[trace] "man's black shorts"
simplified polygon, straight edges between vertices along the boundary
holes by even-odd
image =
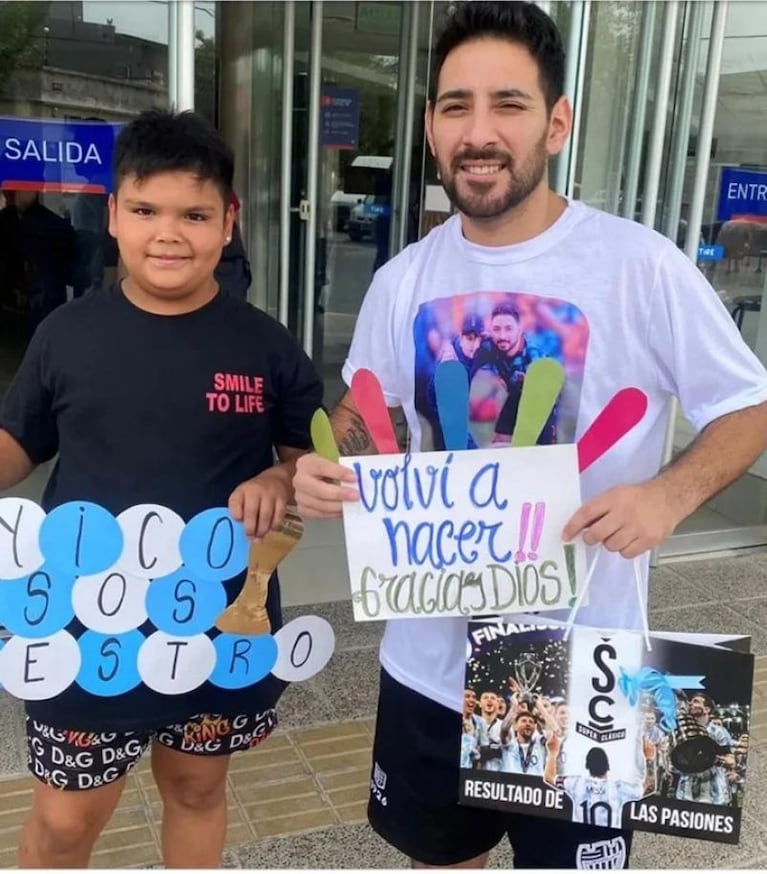
[[[516,868],[627,868],[631,842],[631,832],[537,817],[462,806],[458,805],[459,757],[461,733],[461,715],[407,688],[382,670],[368,812],[373,829],[390,844],[417,862],[435,866],[446,866],[469,860],[490,850],[506,835],[512,844]]]
[[[183,723],[173,724],[154,731],[112,732],[71,731],[52,727],[27,716],[26,720],[28,768],[37,779],[56,788],[66,790],[84,790],[104,786],[122,777],[138,763],[148,746],[153,743],[196,756],[220,756],[251,748],[267,738],[277,725],[276,710],[270,709],[258,714],[229,717],[211,714],[202,714],[191,717]]]

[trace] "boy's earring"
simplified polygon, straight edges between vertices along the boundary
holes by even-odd
[[[231,241],[231,237],[229,236],[228,235],[225,239],[225,243],[228,245]]]

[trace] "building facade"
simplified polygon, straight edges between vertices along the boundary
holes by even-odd
[[[34,190],[39,202],[71,227],[73,242],[62,286],[67,297],[115,278],[120,265],[105,228],[105,186],[66,165],[66,155],[55,144],[101,127],[100,135],[152,105],[196,109],[216,124],[235,152],[239,219],[252,270],[251,300],[290,326],[318,364],[331,406],[341,393],[340,371],[364,293],[375,268],[449,215],[451,207],[438,181],[425,141],[422,124],[435,31],[449,4],[440,0],[412,2],[320,0],[213,2],[207,0],[20,2],[0,2],[0,190],[9,204],[19,189]],[[653,227],[675,241],[708,277],[749,345],[767,363],[767,305],[763,308],[767,270],[767,51],[767,0],[553,0],[542,4],[559,24],[568,50],[566,89],[576,111],[573,135],[565,152],[551,164],[551,179],[558,192]],[[687,521],[662,551],[669,555],[767,544],[767,462],[767,457]],[[0,391],[11,376],[26,342],[34,290],[29,287],[30,265],[19,265],[0,250]],[[18,157],[30,119],[53,151],[38,155],[46,171],[35,177],[36,145],[23,169]],[[694,434],[683,416],[676,412],[667,443],[668,459],[686,446]]]

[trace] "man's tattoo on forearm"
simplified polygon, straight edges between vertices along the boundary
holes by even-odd
[[[358,416],[355,408],[349,406],[349,405],[339,401],[335,408],[336,409],[343,409],[353,417]]]
[[[342,437],[336,441],[341,454],[346,456],[367,454],[372,444],[371,440],[363,421],[358,416],[352,415],[351,421]]]

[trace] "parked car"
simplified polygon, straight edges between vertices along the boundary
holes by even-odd
[[[353,207],[347,225],[347,232],[350,239],[356,241],[374,238],[375,222],[381,217],[388,217],[391,211],[390,198],[386,195],[378,195],[370,194],[365,197],[363,201]]]
[[[330,203],[333,216],[333,226],[336,231],[341,232],[346,231],[349,218],[353,207],[362,202],[365,198],[365,194],[355,193],[348,193],[338,189],[331,197]]]

